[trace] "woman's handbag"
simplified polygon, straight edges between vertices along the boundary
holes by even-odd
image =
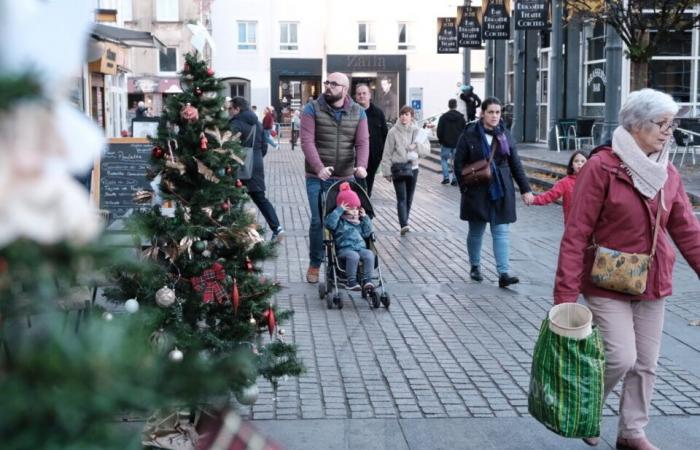
[[[567,303],[554,306],[547,317],[542,323],[538,339],[534,349],[528,400],[528,411],[538,421],[554,432],[562,436],[576,438],[596,437],[600,435],[600,424],[602,415],[605,359],[603,342],[598,329],[591,326],[592,314],[586,306],[573,303]]]
[[[237,178],[244,181],[252,179],[254,160],[254,155],[255,137],[257,125],[253,125],[252,129],[247,138],[245,142],[246,144],[251,141],[250,139],[252,134],[252,143],[250,147],[244,147],[243,150],[245,151],[244,164],[239,166],[237,172]]]
[[[413,177],[413,163],[409,161],[402,163],[393,163],[391,166],[391,173],[392,179],[397,180],[401,180],[411,178]]]
[[[659,203],[655,221],[652,245],[650,254],[638,253],[628,253],[596,245],[596,252],[590,276],[593,284],[604,289],[631,295],[639,295],[645,292],[647,284],[648,271],[656,249],[661,213],[661,197],[659,197]]]
[[[492,142],[490,156],[488,160],[486,159],[480,160],[464,166],[461,171],[461,177],[462,185],[469,187],[489,185],[491,182],[493,176],[491,168],[491,163],[495,153],[494,144],[497,140],[494,138]]]

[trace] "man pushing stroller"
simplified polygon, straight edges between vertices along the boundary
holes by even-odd
[[[365,239],[370,237],[373,231],[371,220],[362,207],[358,194],[354,192],[348,182],[344,182],[340,186],[339,192],[336,198],[336,209],[325,218],[325,226],[333,233],[338,259],[345,259],[345,268],[347,279],[346,286],[347,290],[356,291],[373,289],[372,279],[375,261],[375,254],[366,246]],[[360,258],[363,263],[363,271],[362,284],[358,283],[357,275]]]

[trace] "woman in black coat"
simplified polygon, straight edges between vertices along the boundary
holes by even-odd
[[[476,281],[483,281],[480,269],[480,256],[483,237],[487,223],[489,224],[493,240],[493,247],[499,278],[499,287],[504,288],[520,281],[517,277],[509,275],[509,224],[516,221],[515,191],[514,180],[518,185],[524,201],[529,204],[533,196],[511,135],[505,128],[501,116],[501,102],[492,96],[484,100],[481,106],[481,117],[478,121],[468,124],[458,140],[454,162],[454,170],[457,175],[461,193],[460,218],[469,222],[467,246],[471,268],[470,277]],[[489,158],[492,151],[496,151],[491,164],[492,179],[490,184],[479,186],[466,186],[461,176],[462,168],[472,163]]]
[[[267,152],[267,146],[262,127],[255,113],[248,109],[248,103],[244,98],[236,97],[231,100],[229,111],[233,115],[228,125],[233,133],[241,133],[241,144],[245,147],[254,147],[252,177],[248,180],[243,181],[251,198],[262,214],[273,233],[272,240],[277,241],[284,232],[277,215],[274,207],[266,197],[265,190],[264,166],[263,159]]]

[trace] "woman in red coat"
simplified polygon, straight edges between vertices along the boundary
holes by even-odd
[[[675,253],[670,237],[696,273],[700,274],[700,224],[694,214],[676,168],[668,160],[668,144],[677,123],[675,117],[679,108],[670,96],[652,89],[642,89],[629,95],[619,114],[620,126],[613,132],[612,147],[601,147],[591,157],[578,176],[569,218],[561,243],[554,292],[554,303],[575,302],[582,293],[604,338],[606,358],[604,396],[608,395],[622,379],[617,449],[657,450],[646,438],[643,428],[647,425],[663,326],[665,299],[672,294],[672,275]],[[593,284],[590,277],[595,250],[594,244],[624,252],[650,254],[657,213],[660,217],[656,251],[649,265],[646,288],[642,294],[632,295],[604,289]],[[598,438],[586,438],[586,444],[597,445]]]
[[[560,180],[548,191],[534,197],[532,201],[529,205],[535,205],[539,206],[546,205],[555,201],[560,198],[562,199],[564,218],[564,223],[567,223],[569,214],[571,209],[571,204],[577,176],[581,169],[587,161],[587,155],[580,151],[575,151],[572,155],[567,166],[567,176]]]

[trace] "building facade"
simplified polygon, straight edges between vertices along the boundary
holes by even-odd
[[[278,120],[285,122],[291,109],[298,109],[310,99],[322,93],[322,82],[329,72],[343,72],[349,76],[353,88],[359,83],[366,83],[373,92],[373,101],[383,109],[390,120],[395,119],[401,106],[407,104],[416,107],[419,116],[429,116],[446,110],[448,99],[457,97],[462,76],[462,56],[458,54],[436,54],[437,16],[456,16],[457,3],[447,0],[439,0],[427,6],[420,3],[395,0],[381,1],[357,0],[350,5],[343,2],[320,0],[298,0],[294,2],[279,0],[229,0],[214,2],[212,6],[212,33],[218,49],[213,58],[215,71],[229,84],[229,96],[244,96],[259,109],[272,104],[278,113]],[[483,95],[483,50],[472,50],[471,82],[478,94]]]

